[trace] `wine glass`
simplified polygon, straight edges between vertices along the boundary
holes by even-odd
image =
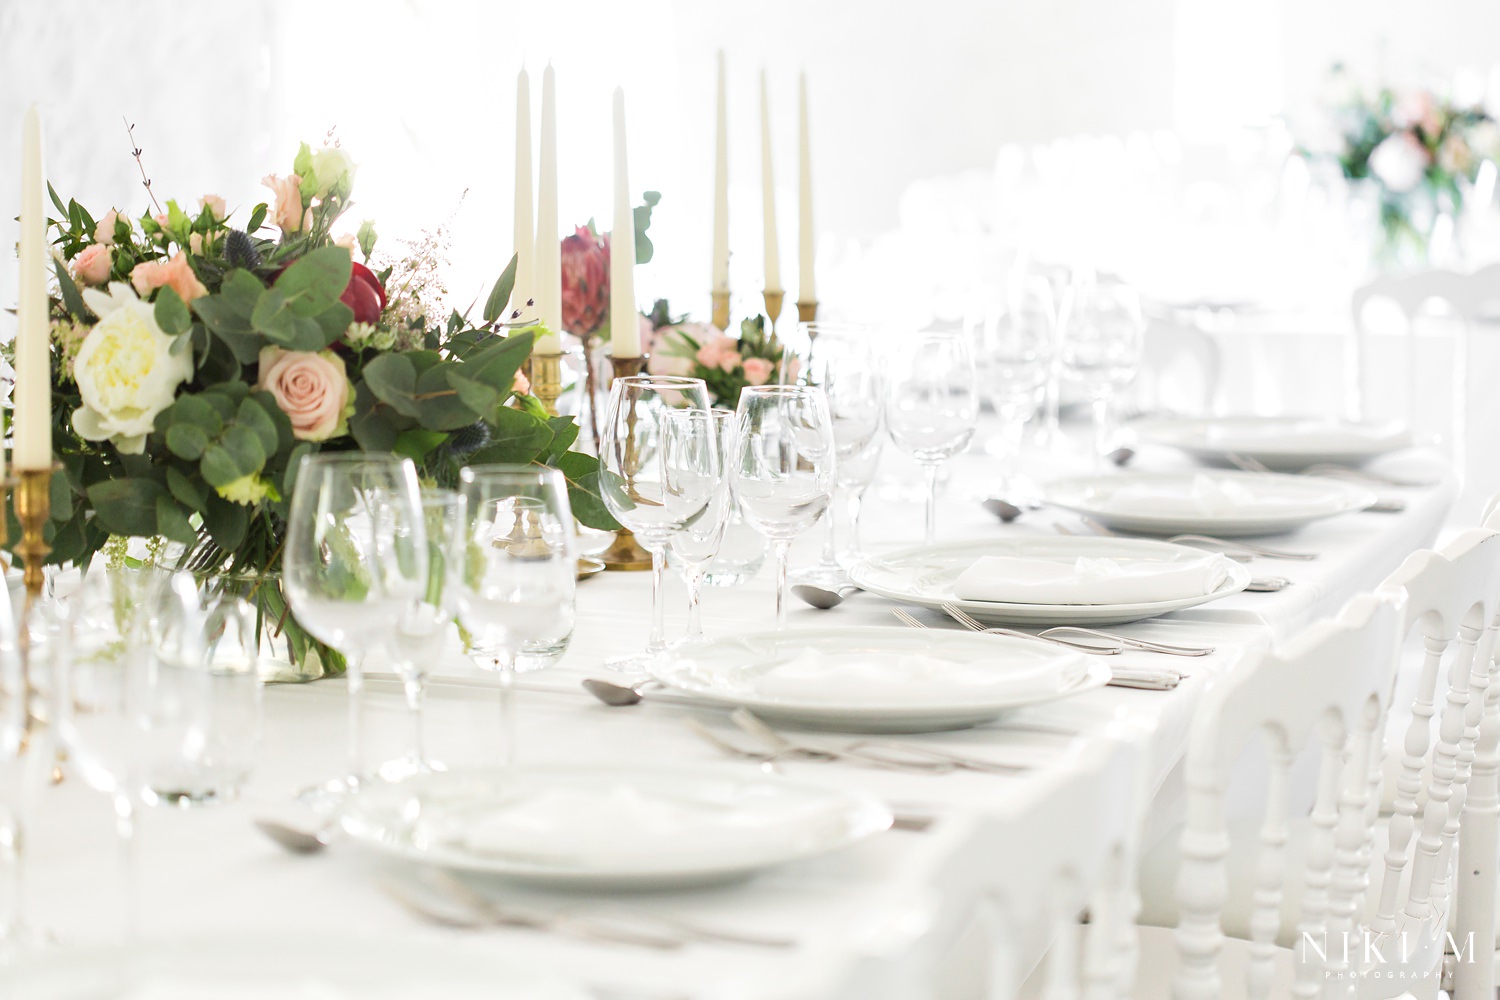
[[[29,884],[26,860],[26,837],[38,794],[55,759],[53,744],[46,722],[45,696],[58,669],[55,661],[58,645],[52,604],[36,600],[26,609],[19,627],[28,637],[24,647],[19,643],[8,590],[0,595],[0,786],[7,792],[0,804],[0,851],[7,869],[8,903],[0,915],[0,964],[51,943],[50,934],[29,924],[27,904]]]
[[[500,678],[502,761],[508,765],[515,758],[516,736],[511,691],[518,650],[529,640],[565,633],[571,629],[576,583],[577,543],[565,480],[558,470],[546,467],[496,464],[464,468],[460,475],[465,517],[461,546],[454,551],[455,568],[450,580],[456,617]]]
[[[680,453],[672,459],[687,465],[697,464],[700,475],[708,475],[714,480],[708,504],[671,536],[669,546],[672,563],[682,574],[688,593],[689,618],[686,639],[693,642],[702,638],[700,598],[703,579],[719,551],[731,514],[733,499],[727,477],[722,474],[732,453],[735,415],[733,411],[717,408],[708,411],[689,409],[668,411],[665,426],[670,450]],[[712,443],[712,449],[701,446],[705,438]]]
[[[1051,285],[1044,277],[1022,271],[1013,274],[999,294],[982,294],[966,320],[974,347],[978,380],[1000,421],[1000,432],[987,451],[998,459],[1001,479],[993,493],[1013,503],[1028,501],[1036,491],[1016,473],[1023,430],[1045,393],[1055,357],[1057,316]]]
[[[383,767],[382,774],[392,777],[441,769],[430,762],[425,751],[423,712],[428,665],[442,648],[453,618],[453,574],[465,532],[464,497],[453,490],[423,489],[420,495],[428,549],[428,575],[425,589],[408,603],[399,620],[391,654],[402,682],[412,727],[412,745],[406,756]]]
[[[335,795],[357,790],[364,771],[361,725],[364,657],[372,648],[389,648],[404,611],[428,587],[427,543],[416,472],[411,460],[392,455],[348,452],[304,456],[294,486],[283,559],[283,583],[291,610],[305,631],[346,657],[349,695],[348,775],[329,784],[324,791]]]
[[[140,895],[137,819],[140,808],[174,796],[182,773],[201,748],[202,711],[206,701],[205,672],[184,664],[201,663],[202,637],[184,626],[191,616],[185,608],[168,610],[173,605],[197,604],[196,589],[187,574],[165,579],[161,571],[108,566],[95,562],[75,593],[59,639],[72,641],[53,661],[60,664],[55,702],[60,733],[71,767],[89,786],[112,797],[125,877],[121,914],[124,939],[134,941],[139,931]],[[169,616],[175,620],[163,648],[153,648],[152,620]]]
[[[664,448],[668,415],[677,410],[709,411],[707,388],[701,379],[646,375],[617,378],[611,388],[610,401],[601,433],[600,467],[602,496],[609,511],[623,526],[631,530],[652,559],[653,603],[652,627],[645,655],[650,658],[665,648],[662,593],[665,558],[670,538],[709,504],[716,485],[701,473],[705,462],[718,462],[710,437],[701,434],[696,437],[697,447]],[[635,666],[639,657],[614,662],[617,667]]]
[[[856,524],[864,492],[874,474],[882,441],[883,384],[871,327],[865,325],[800,323],[797,338],[786,348],[782,368],[787,383],[820,387],[827,399],[836,448],[836,489],[848,499],[853,551],[858,552]],[[794,574],[796,581],[834,590],[850,582],[838,559],[837,510],[827,518],[828,528],[819,564]]]
[[[965,448],[974,434],[978,413],[976,366],[968,338],[960,332],[927,331],[903,340],[891,361],[889,387],[886,404],[886,420],[893,442],[925,467],[928,478],[924,541],[930,546],[936,541],[936,503],[941,465]]]
[[[1117,390],[1128,385],[1138,373],[1143,350],[1144,322],[1137,293],[1128,285],[1108,277],[1083,282],[1073,290],[1069,318],[1059,342],[1059,361],[1063,378],[1075,384],[1088,395],[1092,405],[1094,438],[1093,451],[1095,470],[1102,471],[1111,447],[1114,430],[1111,415],[1111,401]]]
[[[777,560],[776,628],[786,627],[788,587],[787,562],[791,541],[814,524],[829,506],[835,482],[836,445],[826,398],[819,387],[775,385],[745,388],[741,395],[737,410],[733,460],[730,469],[731,484],[747,522],[769,539]]]

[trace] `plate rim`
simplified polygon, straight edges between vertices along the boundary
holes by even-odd
[[[787,719],[792,712],[803,718],[819,715],[851,722],[861,720],[895,723],[902,720],[969,718],[989,719],[1009,710],[1052,701],[1091,689],[1092,671],[1086,671],[1084,676],[1064,690],[1021,701],[955,703],[945,706],[821,705],[760,698],[743,698],[673,683],[652,666],[651,677],[673,690],[722,705],[776,713]],[[947,634],[946,630],[921,630],[891,626],[823,626],[791,631],[798,638],[817,633],[857,633],[861,635],[909,635],[916,639],[925,631]],[[963,642],[974,642],[976,650],[983,644],[993,650],[996,640],[1021,648],[1028,648],[1033,644],[1021,638],[968,631],[951,631],[951,635]],[[739,639],[788,634],[772,630],[759,630],[695,642],[694,647],[707,647]],[[1089,654],[1058,648],[1055,656],[1060,659],[1076,658],[1087,667],[1095,665]],[[675,658],[676,651],[668,651],[669,658]]]
[[[1174,448],[1195,456],[1207,455],[1224,456],[1231,453],[1251,456],[1277,456],[1288,459],[1306,459],[1310,464],[1334,455],[1365,461],[1411,447],[1411,429],[1401,422],[1392,420],[1370,426],[1387,426],[1393,429],[1385,441],[1366,440],[1372,447],[1338,447],[1315,449],[1302,449],[1284,446],[1226,446],[1205,441],[1185,440],[1179,435],[1164,432],[1174,428],[1201,427],[1229,421],[1255,422],[1317,420],[1315,416],[1246,414],[1211,417],[1150,417],[1134,421],[1130,424],[1139,436],[1151,443]],[[1326,424],[1332,427],[1353,427],[1361,424],[1329,419]]]
[[[520,765],[518,771],[535,774],[579,772],[640,777],[646,771],[662,776],[709,778],[784,789],[789,787],[844,799],[846,816],[835,841],[803,847],[772,860],[759,857],[738,862],[722,859],[683,866],[681,855],[656,855],[649,859],[635,859],[629,871],[611,867],[587,866],[536,857],[521,858],[450,851],[432,852],[408,843],[395,843],[349,827],[348,803],[338,813],[338,825],[356,845],[405,862],[530,882],[555,884],[616,886],[679,884],[724,879],[752,873],[841,850],[890,828],[895,819],[890,806],[881,798],[858,788],[806,779],[764,775],[719,763],[656,764],[557,763]],[[454,777],[502,772],[503,767],[465,767],[434,774]],[[428,774],[405,779],[392,785],[416,779],[433,781],[444,779]],[[662,865],[663,861],[678,861],[677,865]]]
[[[1377,495],[1366,487],[1334,478],[1301,476],[1293,473],[1270,471],[1266,472],[1231,469],[1196,469],[1188,471],[1127,472],[1105,476],[1074,475],[1055,478],[1042,487],[1044,501],[1052,506],[1101,519],[1107,526],[1111,521],[1153,525],[1160,529],[1191,533],[1195,525],[1267,525],[1267,531],[1288,530],[1317,521],[1363,510],[1378,500]],[[1344,492],[1346,500],[1339,508],[1315,512],[1250,514],[1225,516],[1206,514],[1172,517],[1150,513],[1122,513],[1060,500],[1056,492],[1065,485],[1081,484],[1099,480],[1157,480],[1173,478],[1192,478],[1200,476],[1258,480],[1272,479],[1294,484],[1299,488],[1312,488],[1309,484],[1315,481],[1320,489]]]
[[[1128,620],[1143,620],[1207,603],[1243,591],[1250,581],[1251,574],[1246,566],[1225,558],[1229,576],[1225,585],[1206,595],[1163,602],[1140,602],[1128,604],[1064,605],[972,601],[956,598],[947,600],[897,592],[869,583],[862,572],[874,561],[943,550],[971,550],[977,545],[987,546],[1023,542],[1043,542],[1082,547],[1082,542],[1105,542],[1158,549],[1164,548],[1200,557],[1209,553],[1205,550],[1153,538],[1135,538],[1061,535],[1057,536],[1028,536],[915,546],[867,557],[850,569],[850,578],[863,589],[889,600],[909,602],[940,611],[942,603],[951,603],[968,612],[1001,613],[1013,619],[1043,620],[1036,617],[1044,611],[1074,610],[1086,615],[1091,612],[1101,618],[1107,613],[1140,615]]]

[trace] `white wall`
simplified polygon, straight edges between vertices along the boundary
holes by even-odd
[[[0,0],[0,239],[13,245],[19,120],[27,103],[39,101],[47,123],[48,173],[60,191],[101,210],[114,203],[138,213],[146,207],[120,116],[132,119],[158,194],[189,200],[211,190],[248,209],[261,195],[260,176],[287,171],[298,139],[316,142],[331,125],[362,165],[355,213],[377,217],[388,240],[451,220],[450,292],[460,306],[479,293],[510,254],[514,74],[524,60],[536,81],[549,58],[559,72],[564,222],[609,217],[608,91],[622,82],[630,107],[633,186],[665,193],[654,228],[661,256],[641,273],[641,297],[670,293],[680,308],[707,308],[713,51],[724,48],[730,64],[734,288],[757,291],[760,257],[757,71],[764,64],[771,78],[784,275],[795,278],[795,74],[805,67],[811,86],[818,227],[829,237],[870,237],[895,226],[900,193],[915,179],[991,167],[1001,142],[1027,142],[1074,134],[1176,128],[1190,139],[1213,140],[1314,99],[1328,63],[1341,58],[1363,72],[1446,83],[1467,66],[1484,79],[1500,27],[1500,5],[1490,0],[1434,0],[1419,6],[1394,0],[923,0],[778,0],[738,4],[685,0],[464,3],[457,0],[313,0],[209,5],[183,0]],[[14,301],[14,268],[0,266],[0,302]]]

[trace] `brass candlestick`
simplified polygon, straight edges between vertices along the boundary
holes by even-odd
[[[531,394],[541,402],[549,415],[558,416],[556,402],[562,391],[562,352],[555,353],[533,353],[530,358],[530,372]]]
[[[641,547],[630,530],[621,526],[612,545],[600,556],[607,571],[644,571],[652,568],[652,555]],[[645,369],[647,358],[642,356],[631,358],[611,357],[614,379],[641,374]],[[724,308],[727,315],[727,292],[724,296]],[[715,308],[717,313],[719,298],[715,293]],[[604,444],[600,441],[601,450]]]
[[[783,306],[784,294],[783,290],[764,289],[763,296],[767,317],[774,333]]]
[[[51,548],[45,540],[44,529],[50,516],[50,481],[54,471],[52,467],[40,469],[18,470],[14,491],[14,509],[22,531],[21,541],[16,545],[16,552],[23,560],[26,603],[28,609],[41,595],[44,584],[43,563]]]
[[[800,323],[810,323],[816,321],[818,303],[815,299],[811,301],[798,301],[796,304],[798,312],[798,318]]]
[[[712,291],[712,321],[714,326],[723,331],[727,331],[730,321],[729,291],[725,289]]]

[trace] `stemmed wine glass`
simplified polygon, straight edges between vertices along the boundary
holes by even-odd
[[[776,628],[786,627],[788,587],[787,560],[792,540],[813,525],[830,505],[835,479],[836,450],[832,422],[825,396],[819,387],[777,385],[744,388],[738,404],[733,458],[730,471],[731,484],[747,522],[769,539],[777,560]]]
[[[827,400],[836,448],[836,488],[847,498],[852,552],[858,553],[858,518],[863,494],[873,477],[883,441],[882,434],[884,388],[871,328],[866,325],[801,323],[798,337],[785,351],[782,369],[786,383],[821,387]],[[837,510],[830,514],[819,565],[794,573],[794,580],[832,589],[848,584],[848,576],[838,559],[837,514]]]
[[[928,546],[936,542],[936,507],[940,469],[947,459],[963,450],[974,434],[978,413],[976,366],[968,338],[960,332],[927,331],[905,339],[891,361],[885,419],[893,442],[926,468],[928,487],[924,538]]]
[[[1057,313],[1050,283],[1042,276],[1018,271],[1006,282],[1002,294],[982,296],[966,320],[975,352],[978,381],[1000,420],[1000,433],[986,450],[997,458],[1001,476],[995,493],[1012,502],[1029,500],[1035,491],[1016,473],[1025,423],[1033,416],[1047,387],[1056,354]]]
[[[373,648],[389,648],[405,610],[428,588],[428,549],[416,472],[411,460],[393,455],[348,452],[315,454],[303,458],[294,487],[283,558],[283,582],[289,604],[301,626],[320,641],[344,655],[347,665],[349,700],[349,773],[324,789],[333,794],[357,790],[364,772],[361,724],[364,656]]]
[[[1117,390],[1128,385],[1138,373],[1143,350],[1144,323],[1138,295],[1132,287],[1114,279],[1099,278],[1081,283],[1073,291],[1069,317],[1059,343],[1059,361],[1063,378],[1079,386],[1090,398],[1093,411],[1093,455],[1096,472],[1103,469],[1114,436],[1110,402]]]
[[[497,464],[464,468],[460,475],[464,512],[461,546],[454,547],[454,573],[449,577],[457,619],[473,638],[475,647],[488,658],[488,667],[500,673],[502,761],[513,762],[517,743],[511,690],[518,651],[529,640],[565,634],[571,630],[577,574],[577,541],[565,481],[560,471],[547,467]]]
[[[428,551],[428,574],[424,590],[406,605],[397,625],[392,658],[402,682],[412,728],[411,746],[405,756],[384,766],[381,773],[394,777],[443,769],[430,761],[426,755],[423,713],[429,664],[444,645],[453,616],[453,576],[465,531],[464,498],[454,490],[422,489],[420,496]]]
[[[731,514],[733,498],[724,470],[732,453],[735,415],[733,411],[716,408],[709,411],[690,409],[668,411],[665,426],[672,460],[688,465],[697,464],[701,474],[712,475],[715,479],[708,503],[669,539],[671,562],[680,571],[688,592],[689,617],[686,641],[702,639],[700,596],[703,580],[721,545]],[[700,445],[705,438],[712,441],[718,462],[710,460],[710,451]]]
[[[8,905],[0,915],[0,964],[50,943],[50,935],[29,924],[26,902],[29,886],[26,859],[26,839],[36,797],[54,758],[52,741],[45,723],[45,706],[37,702],[51,686],[56,670],[57,637],[52,618],[52,607],[45,601],[32,602],[20,624],[28,639],[23,655],[7,589],[0,596],[0,786],[7,792],[0,804],[0,853],[5,857]]]
[[[662,592],[665,558],[670,538],[710,504],[718,477],[703,473],[718,466],[717,444],[709,423],[697,427],[698,433],[678,441],[676,447],[666,447],[670,414],[683,409],[707,414],[709,407],[706,385],[701,379],[645,375],[616,378],[611,388],[609,405],[601,432],[600,456],[601,492],[611,515],[634,533],[642,547],[652,554],[653,598],[652,628],[645,654],[650,658],[665,648]],[[618,667],[634,665],[637,657],[611,664]],[[677,431],[685,433],[691,425],[682,425]]]

